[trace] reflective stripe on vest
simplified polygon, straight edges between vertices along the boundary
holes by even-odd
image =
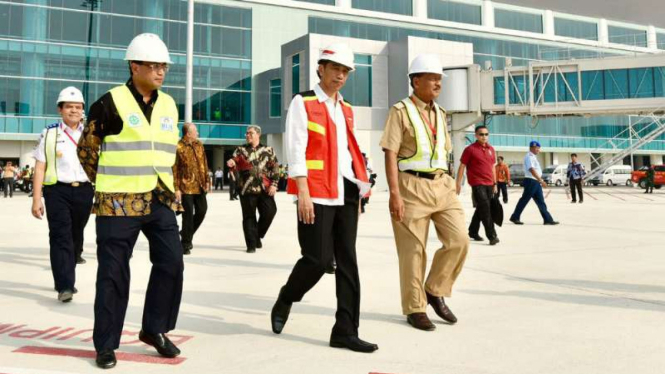
[[[172,97],[159,90],[150,121],[146,118],[128,87],[124,85],[113,88],[110,92],[119,114],[123,121],[122,131],[116,135],[106,136],[101,147],[96,183],[96,191],[110,193],[142,193],[152,191],[160,180],[170,191],[174,192],[174,184],[172,168],[175,162],[179,130],[177,126],[178,120],[177,108]]]
[[[44,151],[46,162],[46,168],[45,175],[43,183],[45,185],[52,185],[56,184],[58,179],[57,174],[57,162],[56,147],[57,141],[58,127],[46,129],[44,145]]]
[[[446,133],[443,117],[438,105],[434,102],[434,108],[436,115],[436,126],[438,138],[434,148],[427,131],[427,127],[416,105],[408,98],[401,101],[405,106],[410,122],[414,129],[417,151],[413,156],[398,160],[398,166],[400,171],[409,170],[423,172],[433,172],[440,169],[447,170],[447,153],[445,149]]]

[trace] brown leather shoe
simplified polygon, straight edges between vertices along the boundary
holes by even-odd
[[[456,317],[446,304],[443,297],[437,297],[426,293],[427,297],[428,304],[432,306],[436,314],[444,320],[454,325],[457,321]]]
[[[407,322],[415,328],[421,330],[428,331],[432,331],[436,329],[436,326],[431,322],[426,313],[413,313],[408,315],[407,316]]]

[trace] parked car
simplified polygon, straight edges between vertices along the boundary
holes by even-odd
[[[631,179],[633,183],[637,184],[640,188],[645,189],[646,187],[646,172],[649,167],[645,166],[631,173]],[[655,173],[655,177],[654,184],[656,189],[660,189],[665,183],[665,165],[654,165]]]
[[[510,177],[510,181],[509,185],[511,186],[518,185],[523,186],[525,176],[524,173],[524,168],[523,164],[511,164],[509,165]]]
[[[551,184],[558,186],[563,186],[561,185],[567,184],[567,165],[551,165],[543,170],[542,178],[546,183]]]

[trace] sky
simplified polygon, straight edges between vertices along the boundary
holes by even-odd
[[[665,0],[550,0],[496,0],[496,2],[542,9],[548,9],[565,13],[569,13],[592,17],[605,18],[609,20],[623,21],[629,23],[650,24],[660,28],[665,28]]]

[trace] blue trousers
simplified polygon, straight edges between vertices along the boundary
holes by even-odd
[[[518,202],[514,211],[510,218],[511,221],[519,220],[522,213],[529,201],[533,199],[538,207],[538,208],[545,223],[553,222],[554,220],[548,211],[545,201],[542,187],[536,180],[529,178],[524,178],[524,190],[522,196]]]

